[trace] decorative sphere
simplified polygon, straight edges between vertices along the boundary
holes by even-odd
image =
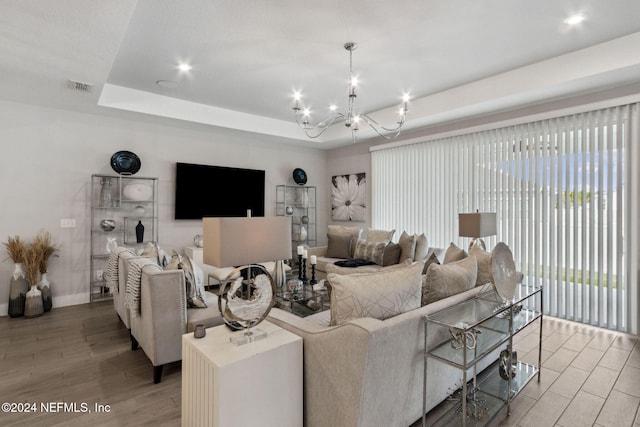
[[[292,215],[294,212],[294,208],[291,206],[287,206],[285,211],[287,215]]]
[[[307,217],[306,215],[301,217],[301,222],[304,224],[308,224],[309,220],[308,215]]]
[[[144,206],[139,205],[134,207],[133,212],[136,217],[143,217],[145,214],[146,210]]]

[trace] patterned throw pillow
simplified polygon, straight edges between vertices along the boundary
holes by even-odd
[[[381,272],[346,275],[328,274],[328,280],[332,286],[331,299],[331,325],[339,325],[356,318],[371,317],[383,320],[420,307],[421,293],[421,272],[423,268],[423,263],[416,263],[406,268],[397,268]]]
[[[189,308],[207,308],[204,285],[204,274],[201,268],[188,256],[181,256],[175,251],[165,270],[173,270],[180,269],[184,271],[187,306]]]
[[[474,257],[467,257],[462,260],[441,265],[433,264],[429,267],[426,273],[422,278],[422,304],[423,306],[447,297],[466,291],[475,287],[477,275],[477,265]]]
[[[384,264],[384,251],[388,243],[384,242],[368,242],[364,240],[360,239],[356,242],[356,246],[354,256],[355,259],[362,259],[373,262],[381,266]]]

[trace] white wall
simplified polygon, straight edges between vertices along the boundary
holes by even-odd
[[[8,236],[18,235],[25,239],[31,239],[41,230],[51,231],[54,243],[60,244],[59,258],[51,260],[49,269],[54,307],[89,302],[89,204],[90,176],[94,173],[114,173],[108,164],[112,154],[120,150],[131,150],[141,158],[142,168],[137,175],[159,177],[159,242],[167,251],[192,245],[193,235],[201,233],[201,221],[175,221],[173,208],[175,163],[182,162],[261,169],[266,170],[265,195],[265,210],[267,217],[274,214],[275,185],[292,183],[291,172],[296,166],[306,169],[309,179],[307,185],[316,185],[318,189],[318,231],[326,229],[327,195],[329,184],[325,178],[326,152],[273,141],[257,134],[227,130],[175,121],[155,119],[136,114],[118,115],[105,110],[105,116],[53,109],[17,103],[0,101],[0,241],[5,242]],[[6,315],[9,293],[9,277],[14,267],[9,259],[0,263],[0,315]],[[77,227],[68,229],[60,227],[61,218],[76,218]],[[215,197],[214,189],[202,187],[202,197]],[[2,261],[7,256],[2,246]]]

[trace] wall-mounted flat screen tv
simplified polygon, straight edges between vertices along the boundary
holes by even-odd
[[[247,217],[247,210],[251,210],[251,216],[264,216],[265,190],[265,170],[260,170],[182,163],[176,163],[175,212],[175,219],[201,219],[205,217]]]

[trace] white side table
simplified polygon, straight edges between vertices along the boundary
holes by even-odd
[[[237,347],[228,340],[234,332],[225,326],[207,328],[205,338],[196,339],[191,332],[182,336],[182,426],[231,427],[237,426],[298,427],[303,425],[303,395],[302,338],[264,320],[258,327],[268,333],[268,338]]]

